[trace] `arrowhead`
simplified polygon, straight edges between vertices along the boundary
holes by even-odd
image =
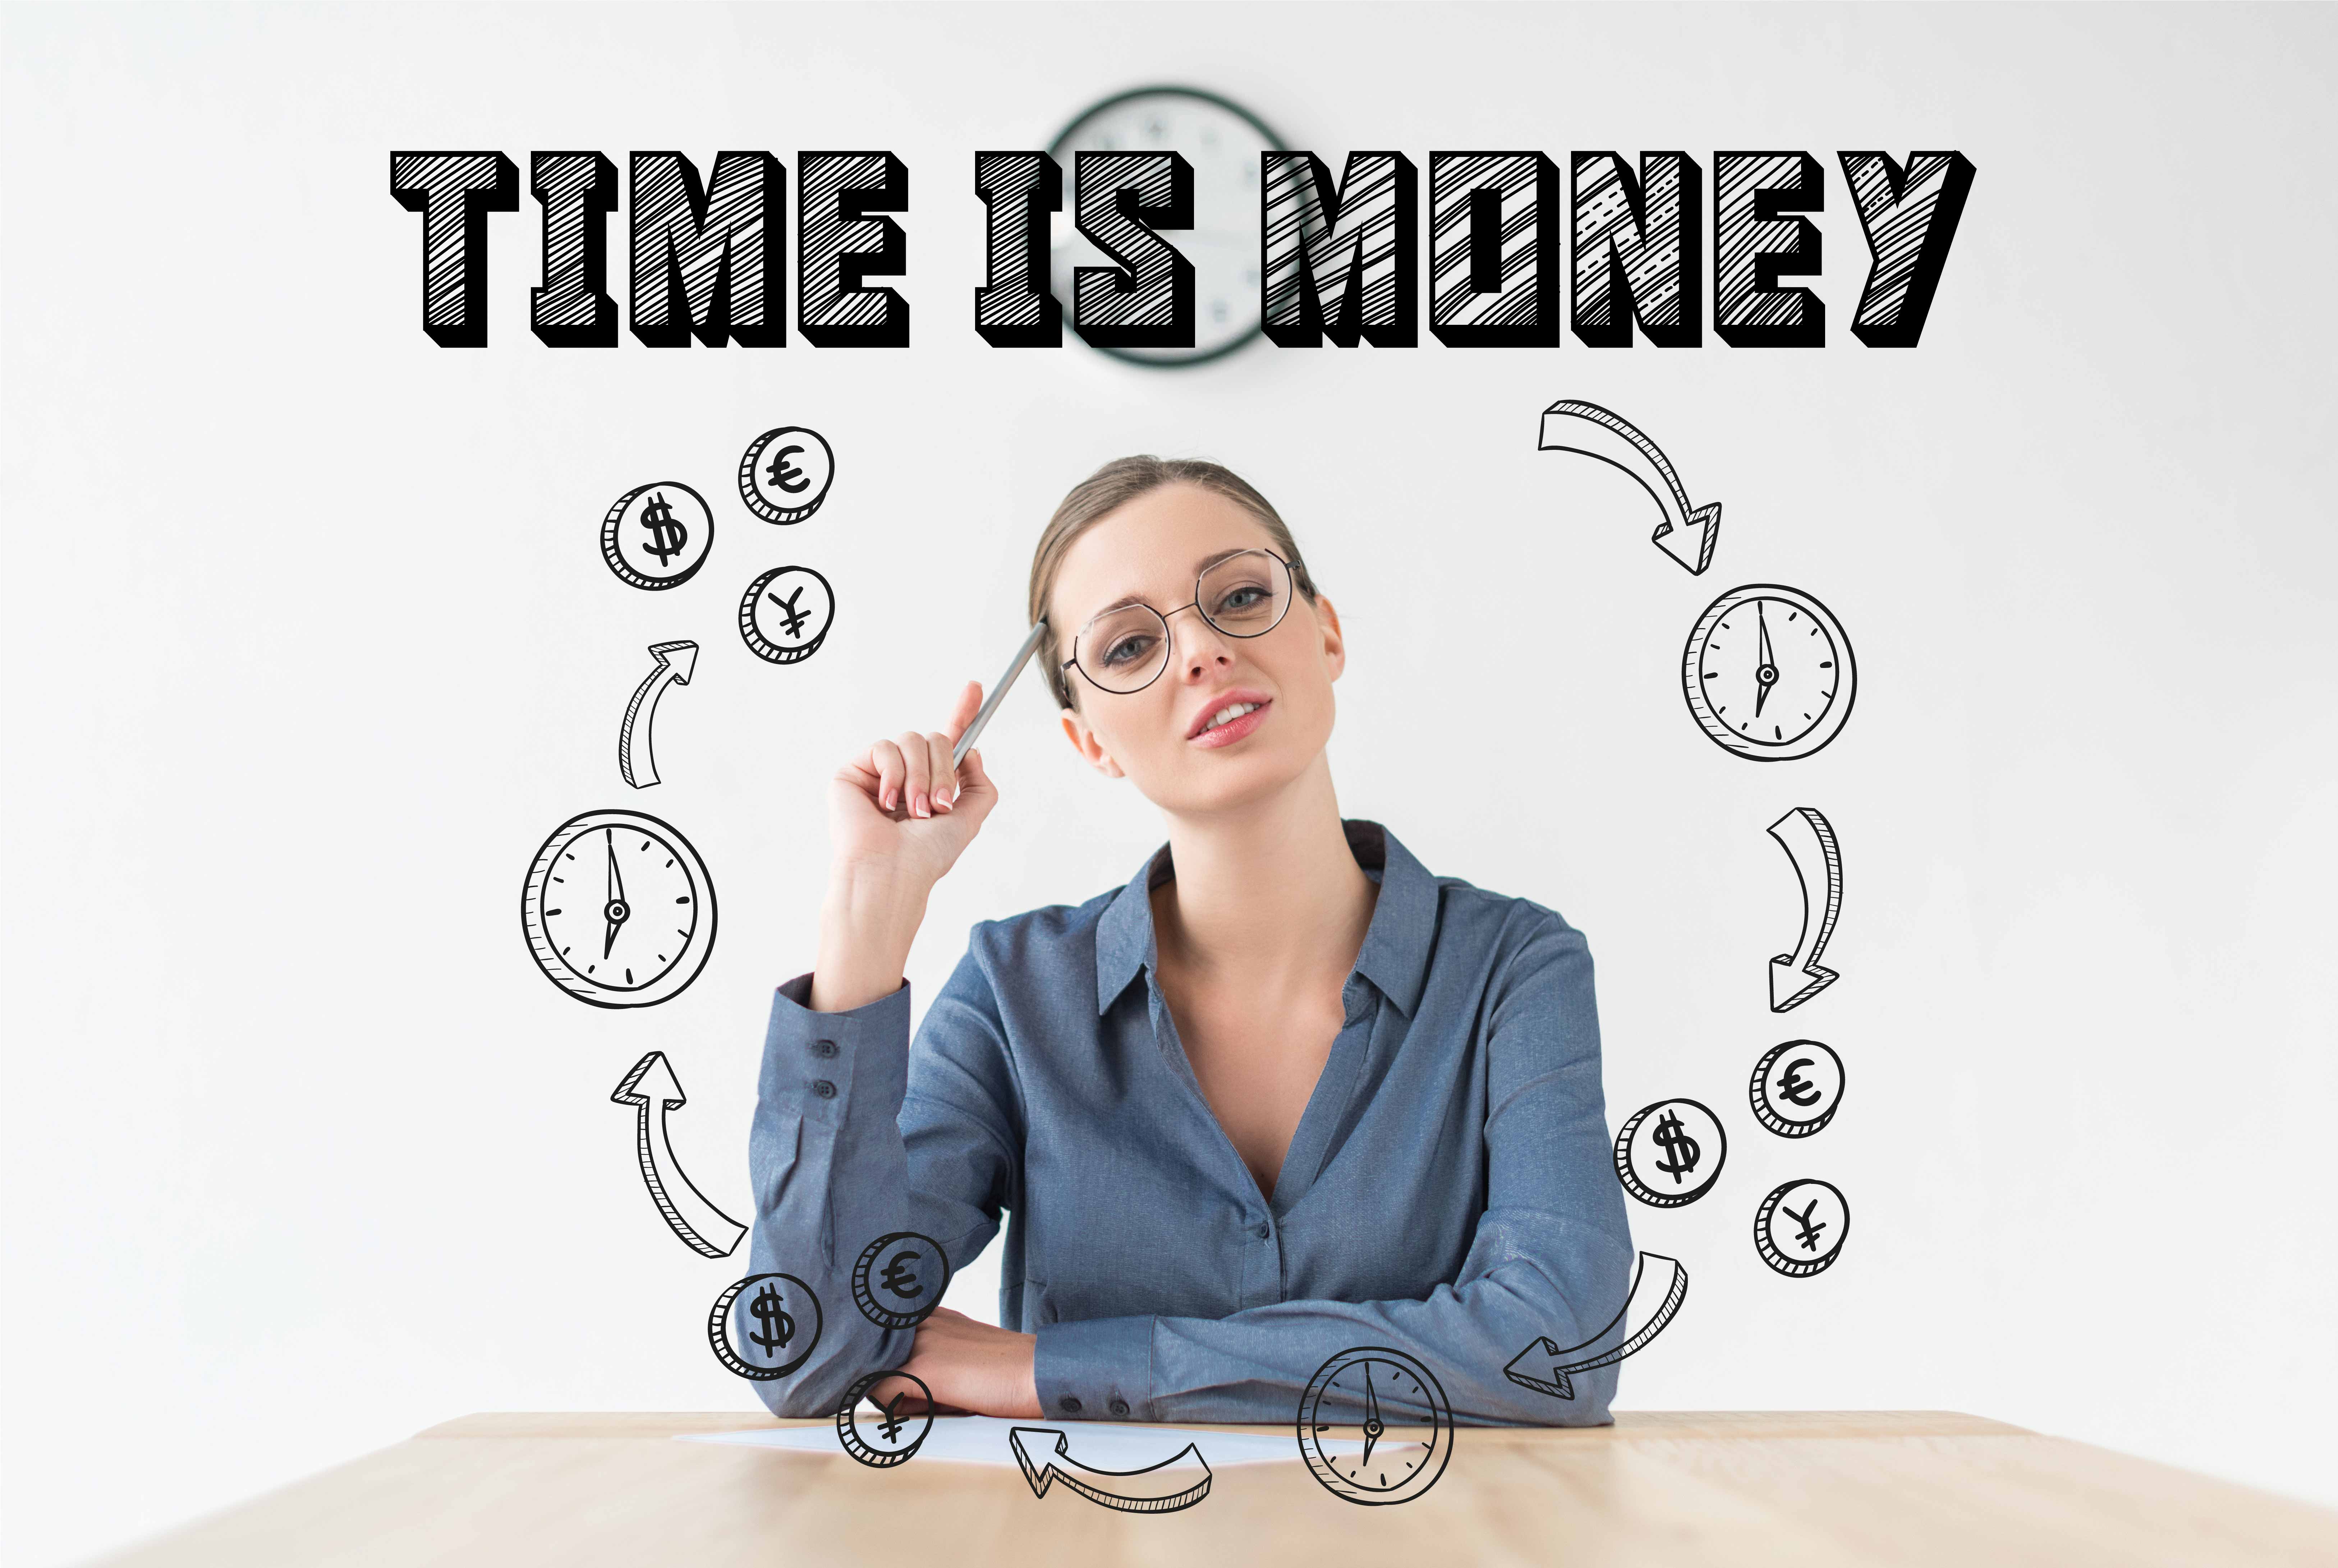
[[[1505,1368],[1505,1375],[1513,1382],[1536,1391],[1563,1399],[1572,1399],[1574,1396],[1570,1379],[1566,1373],[1556,1370],[1552,1364],[1562,1352],[1546,1338],[1538,1338],[1528,1345]]]
[[[687,685],[692,679],[700,645],[691,641],[677,641],[651,645],[648,650],[656,659],[660,668],[672,670],[678,683]]]
[[[1067,1451],[1067,1437],[1060,1429],[1017,1426],[1011,1428],[1009,1435],[1010,1448],[1036,1497],[1044,1497],[1056,1473],[1052,1463],[1053,1457]],[[1031,1440],[1031,1446],[1043,1447],[1047,1457],[1035,1464],[1026,1444],[1027,1437]],[[1052,1443],[1042,1444],[1039,1439],[1053,1439]]]
[[[1661,524],[1650,538],[1692,574],[1702,573],[1711,563],[1716,542],[1722,505],[1714,503],[1689,511],[1684,527],[1676,528],[1667,520]]]
[[[659,1104],[671,1108],[686,1105],[686,1096],[663,1052],[652,1051],[637,1063],[610,1096],[614,1102],[637,1106]]]
[[[1770,966],[1772,1011],[1783,1013],[1809,999],[1838,978],[1837,972],[1813,964],[1807,970],[1796,967],[1792,954],[1772,959]]]

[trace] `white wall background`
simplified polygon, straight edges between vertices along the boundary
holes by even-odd
[[[1622,1384],[1626,1407],[1960,1407],[2337,1504],[2338,1271],[2328,1210],[2338,810],[2331,305],[2333,15],[2328,9],[1287,11],[1154,11],[13,9],[5,48],[5,657],[13,689],[5,764],[8,1255],[5,1531],[16,1561],[80,1556],[476,1409],[754,1407],[704,1351],[702,1314],[731,1268],[681,1250],[643,1199],[612,1085],[643,1050],[666,1050],[692,1095],[674,1134],[693,1171],[735,1211],[768,988],[810,965],[825,855],[821,782],[850,746],[916,723],[1014,647],[1031,541],[1063,487],[1123,450],[1214,455],[1250,475],[1291,518],[1352,641],[1332,757],[1345,812],[1383,819],[1433,868],[1558,907],[1597,955],[1611,1118],[1666,1093],[1706,1099],[1737,1133],[1721,1191],[1677,1214],[1634,1208],[1637,1239],[1689,1261],[1691,1307]],[[1827,350],[1248,351],[1182,376],[981,344],[968,325],[981,261],[972,151],[1040,144],[1092,98],[1161,78],[1227,92],[1307,147],[1685,149],[1806,148],[1824,165]],[[890,147],[908,162],[912,350],[549,351],[525,330],[536,209],[492,220],[491,348],[441,351],[419,332],[419,224],[387,191],[390,149],[482,147],[640,149]],[[512,917],[522,871],[556,822],[603,805],[655,810],[707,854],[722,901],[713,962],[680,1000],[634,1014],[580,1007],[535,972]],[[1125,880],[1163,834],[1142,800],[1080,768],[1027,677],[984,743],[1006,800],[933,906],[909,977],[929,996],[976,921]],[[1801,764],[1747,766],[1696,732],[1675,685],[1681,638],[1714,593],[1768,579],[1815,592],[1851,629],[1863,685],[1844,737]],[[1871,352],[1846,333],[1867,260],[1835,152],[1960,148],[1979,172],[1922,347]],[[1692,580],[1648,547],[1645,498],[1612,469],[1533,450],[1540,407],[1591,397],[1645,425],[1727,518],[1714,569]],[[1800,803],[1831,817],[1849,873],[1832,992],[1783,1021],[1764,1007],[1764,958],[1791,937],[1799,905],[1767,823]],[[596,558],[597,515],[624,487],[683,476],[723,507],[713,562],[672,594],[624,590]],[[786,421],[822,429],[841,471],[825,510],[783,534],[721,499],[746,439]],[[1758,1132],[1742,1094],[1754,1056],[1806,1032],[1842,1052],[1852,1087],[1836,1125],[1805,1146]],[[761,666],[725,630],[746,577],[801,559],[838,585],[836,631],[807,665]],[[1856,1233],[1832,1272],[1797,1283],[1763,1269],[1745,1237],[1760,1193],[1808,1172],[1852,1195]],[[650,641],[701,640],[701,677],[661,713],[663,786],[634,798],[613,769],[614,730]],[[950,1298],[993,1313],[988,1259]]]

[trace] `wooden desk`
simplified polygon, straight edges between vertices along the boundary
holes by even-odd
[[[109,1562],[163,1565],[543,1563],[643,1568],[786,1563],[915,1568],[1042,1563],[1222,1568],[1247,1563],[1434,1568],[1449,1563],[1652,1568],[1765,1564],[2134,1565],[2338,1563],[2338,1514],[2067,1440],[1951,1412],[1620,1414],[1615,1427],[1586,1430],[1460,1428],[1450,1465],[1430,1492],[1406,1504],[1366,1508],[1334,1499],[1299,1462],[1220,1467],[1205,1500],[1176,1514],[1131,1515],[1102,1508],[1057,1485],[1036,1500],[1017,1470],[918,1460],[876,1471],[846,1457],[673,1441],[675,1434],[779,1426],[765,1415],[506,1414],[471,1416],[180,1530]]]

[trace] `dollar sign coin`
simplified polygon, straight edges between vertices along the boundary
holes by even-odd
[[[895,1370],[873,1372],[854,1382],[834,1417],[840,1440],[846,1452],[861,1464],[879,1468],[895,1466],[911,1458],[931,1429],[933,1401],[929,1387],[915,1376]],[[889,1380],[915,1387],[898,1388],[880,1403],[870,1395],[871,1388]],[[863,1422],[857,1418],[858,1408],[865,1397],[879,1411],[877,1420]],[[922,1401],[922,1408],[913,1411],[907,1407],[914,1401]]]
[[[741,602],[738,619],[742,640],[756,656],[774,664],[789,664],[806,659],[818,650],[830,627],[835,605],[832,590],[826,578],[813,568],[797,565],[771,569],[752,580]]]
[[[1775,1046],[1759,1058],[1748,1086],[1751,1103],[1758,1121],[1768,1132],[1787,1138],[1805,1138],[1827,1126],[1839,1105],[1845,1084],[1844,1068],[1839,1057],[1828,1045],[1811,1040],[1793,1040]]]
[[[1626,1191],[1638,1200],[1657,1207],[1677,1207],[1692,1202],[1710,1190],[1720,1172],[1726,1156],[1726,1136],[1716,1116],[1702,1103],[1690,1099],[1669,1099],[1645,1107],[1623,1124],[1615,1144],[1615,1167]]]
[[[920,1233],[903,1231],[880,1236],[861,1251],[851,1275],[855,1299],[865,1316],[883,1328],[907,1328],[922,1322],[938,1304],[951,1274],[948,1260],[938,1243]]]
[[[817,1298],[802,1280],[784,1272],[752,1275],[728,1287],[718,1298],[708,1318],[708,1336],[715,1354],[726,1368],[741,1377],[761,1381],[775,1380],[797,1370],[810,1355],[820,1336],[823,1316]]]
[[[673,480],[637,486],[620,496],[604,515],[601,530],[601,553],[613,573],[630,586],[649,591],[668,589],[691,580],[707,558],[713,534],[712,516],[705,500],[692,487]]]
[[[1823,1271],[1834,1263],[1849,1230],[1848,1200],[1832,1184],[1817,1179],[1800,1179],[1778,1186],[1764,1198],[1757,1211],[1753,1229],[1758,1255],[1774,1271],[1791,1278],[1805,1278]]]
[[[801,521],[820,509],[833,478],[834,462],[830,447],[817,432],[800,426],[784,426],[765,432],[749,445],[739,469],[739,483],[743,501],[752,514],[771,523],[785,524]]]

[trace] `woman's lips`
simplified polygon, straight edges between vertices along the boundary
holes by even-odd
[[[1192,743],[1199,747],[1215,748],[1232,744],[1254,731],[1263,720],[1272,707],[1270,702],[1254,707],[1251,711],[1215,728],[1205,730],[1192,739]]]

